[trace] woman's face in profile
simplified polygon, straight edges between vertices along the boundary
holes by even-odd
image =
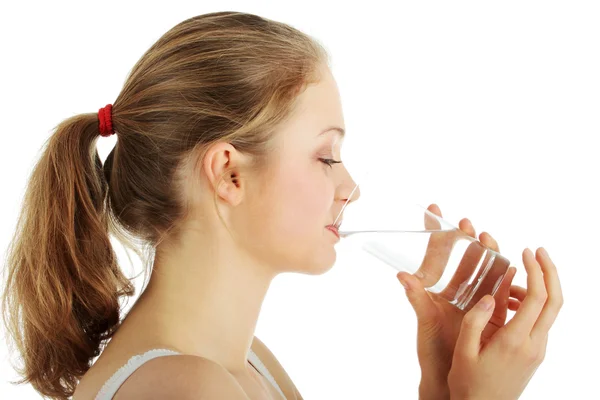
[[[349,195],[356,185],[343,164],[326,165],[321,159],[341,161],[342,133],[333,127],[345,129],[338,88],[330,71],[327,67],[322,73],[322,80],[317,84],[311,85],[300,95],[297,109],[278,134],[278,154],[275,158],[266,191],[257,195],[260,201],[256,201],[256,213],[251,211],[247,227],[254,227],[245,233],[249,243],[266,261],[280,272],[286,271],[319,274],[325,272],[334,264],[336,257],[334,245],[338,240],[337,236],[326,227],[334,222]]]

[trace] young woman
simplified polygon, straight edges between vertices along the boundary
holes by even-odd
[[[5,322],[25,364],[21,374],[40,394],[57,399],[256,399],[302,399],[301,395],[279,362],[254,333],[261,306],[273,277],[284,271],[320,275],[335,263],[336,231],[330,227],[356,184],[339,158],[345,126],[338,92],[325,51],[313,38],[287,25],[254,15],[236,12],[218,12],[187,19],[167,32],[138,61],[113,105],[67,119],[58,126],[31,176],[17,231],[8,255],[7,284],[3,299]],[[517,399],[543,358],[549,330],[563,301],[555,266],[542,248],[534,255],[527,249],[522,256],[528,275],[528,290],[510,284],[515,271],[512,267],[497,297],[485,296],[469,313],[449,313],[448,304],[426,291],[415,275],[398,274],[419,321],[418,352],[422,376],[420,398]],[[142,241],[150,279],[126,317],[120,315],[120,299],[134,294],[133,286],[120,270],[109,237],[109,232],[136,251]],[[97,138],[117,133],[117,144],[102,165],[96,150]],[[483,233],[479,238],[489,246],[498,249],[493,237]],[[473,226],[464,218],[459,227],[475,237]],[[508,308],[516,310],[514,318],[504,326]]]

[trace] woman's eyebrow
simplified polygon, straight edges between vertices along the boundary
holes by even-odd
[[[329,131],[334,130],[340,133],[340,134],[342,138],[345,137],[345,130],[342,128],[336,126],[332,126],[327,128],[318,134],[317,136],[320,136]]]

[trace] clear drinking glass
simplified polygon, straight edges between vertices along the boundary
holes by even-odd
[[[360,248],[399,271],[405,271],[418,277],[428,291],[435,293],[460,309],[466,312],[486,294],[494,295],[510,265],[509,260],[459,229],[421,205],[396,199],[383,185],[374,183],[369,178],[370,173],[364,172],[351,194],[338,215],[334,224],[342,221],[339,227],[340,245]],[[360,197],[356,202],[352,202],[354,197]]]

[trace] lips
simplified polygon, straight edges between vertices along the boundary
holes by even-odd
[[[331,226],[335,227],[338,231],[343,221],[344,220],[340,219],[337,224],[332,224],[328,226]]]
[[[328,225],[326,228],[333,232],[339,239],[340,237],[339,232],[337,227],[333,225]]]

